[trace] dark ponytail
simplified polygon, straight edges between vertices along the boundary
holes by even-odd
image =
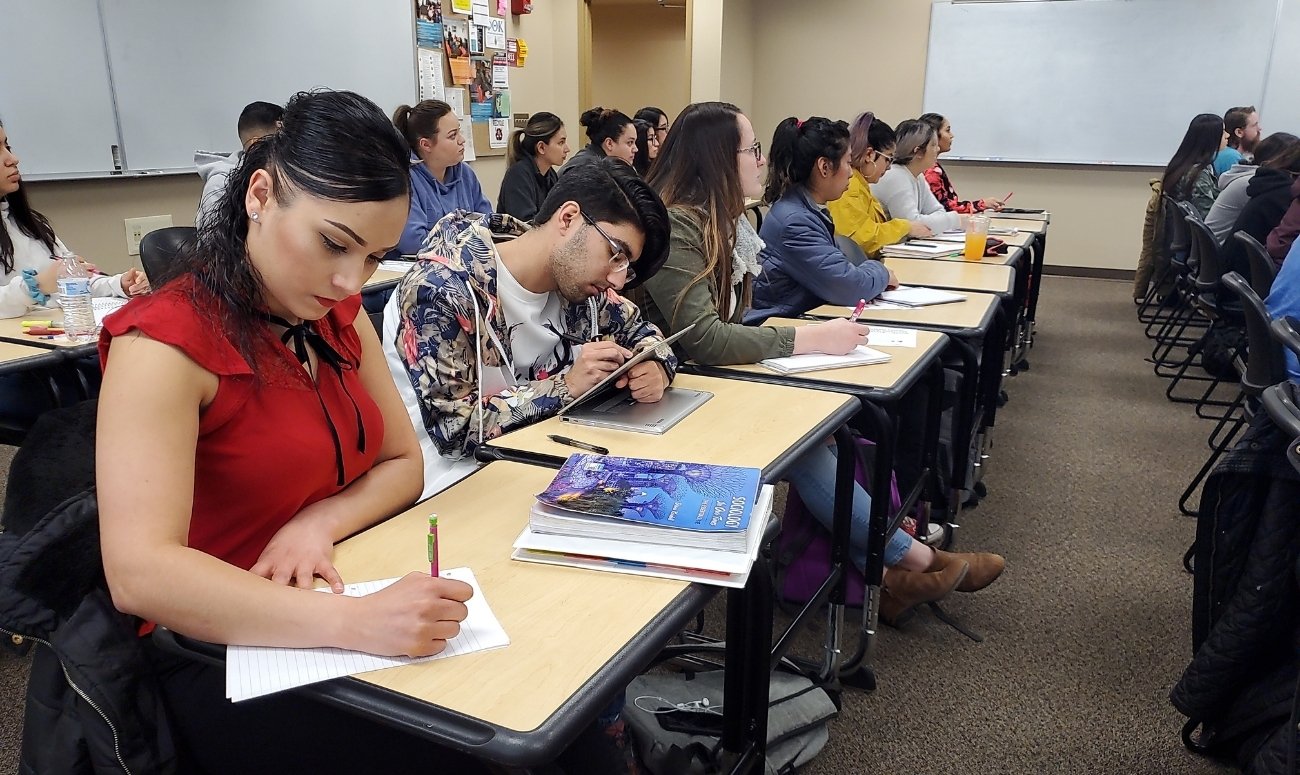
[[[284,204],[300,193],[336,202],[375,202],[407,197],[409,188],[409,165],[406,144],[380,109],[366,98],[347,91],[298,92],[288,102],[280,129],[254,142],[229,176],[226,189],[211,216],[200,223],[198,244],[185,248],[169,266],[157,286],[189,274],[196,278],[196,290],[215,299],[220,316],[219,329],[229,332],[241,354],[252,366],[257,359],[259,339],[252,334],[262,330],[266,304],[264,283],[247,255],[248,216],[245,201],[251,178],[258,169],[270,173],[275,202]]]
[[[580,123],[584,128],[591,145],[600,155],[604,156],[603,142],[607,139],[616,141],[628,125],[632,123],[632,119],[618,110],[596,107],[588,110],[581,114]]]
[[[815,116],[803,121],[791,116],[779,123],[775,130],[768,159],[769,173],[763,198],[770,204],[778,200],[796,185],[806,185],[819,158],[827,158],[837,170],[848,148],[849,132],[846,122]]]
[[[536,155],[536,142],[542,142],[549,143],[555,135],[565,127],[562,120],[554,114],[549,112],[539,112],[531,116],[524,128],[514,130],[509,148],[509,156],[508,161],[512,164],[524,158],[533,159]]]
[[[414,106],[400,105],[393,113],[392,122],[404,139],[411,153],[418,155],[418,144],[420,139],[429,138],[436,138],[440,119],[452,112],[449,104],[439,100],[422,100]]]

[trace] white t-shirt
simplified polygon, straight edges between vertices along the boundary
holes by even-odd
[[[561,299],[557,292],[534,293],[521,286],[498,255],[496,259],[498,299],[506,322],[515,378],[522,382],[543,379],[554,375],[557,371],[564,343],[560,334],[564,329]]]

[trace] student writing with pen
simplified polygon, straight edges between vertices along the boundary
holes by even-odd
[[[385,307],[382,339],[394,381],[403,398],[423,450],[425,497],[448,487],[475,469],[474,447],[505,432],[551,416],[619,367],[629,356],[661,343],[660,331],[644,321],[637,307],[616,293],[653,275],[662,263],[668,239],[668,219],[661,201],[627,164],[601,158],[561,176],[535,217],[536,226],[516,239],[495,246],[481,216],[460,212],[449,214],[435,226],[416,266],[404,277]],[[636,401],[659,401],[675,370],[676,360],[667,352],[633,366],[616,386],[628,388]]]
[[[689,359],[703,365],[732,365],[809,352],[843,355],[866,343],[869,328],[856,322],[867,301],[859,298],[849,318],[802,326],[744,326],[741,321],[758,268],[756,258],[764,243],[754,235],[743,215],[746,199],[759,195],[766,163],[748,118],[735,106],[717,101],[688,105],[676,119],[649,179],[667,203],[673,227],[668,264],[645,284],[647,317],[671,333],[692,326],[677,342]],[[973,591],[989,584],[1001,571],[1001,558],[994,555],[936,552],[897,529],[884,549],[888,570],[880,615],[888,622],[897,622],[917,604],[941,599],[954,590]],[[828,529],[833,521],[836,462],[834,446],[817,445],[794,460],[785,474],[813,516]],[[850,558],[860,569],[865,567],[871,500],[864,488],[854,485]]]
[[[562,175],[534,218],[535,227],[513,240],[494,245],[482,215],[452,212],[435,225],[415,266],[404,277],[385,308],[382,341],[391,372],[419,438],[423,456],[425,497],[445,488],[474,471],[474,447],[505,432],[547,418],[597,384],[637,352],[655,348],[655,356],[635,365],[615,383],[639,402],[658,402],[676,371],[676,361],[668,347],[659,353],[660,331],[643,320],[637,307],[617,293],[655,274],[664,261],[669,233],[668,216],[660,199],[631,166],[615,159],[595,159]],[[589,726],[578,773],[626,773],[632,771],[621,713],[621,695]]]

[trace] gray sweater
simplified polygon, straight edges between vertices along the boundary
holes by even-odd
[[[1247,188],[1257,169],[1257,165],[1238,162],[1218,177],[1219,194],[1205,219],[1206,224],[1214,234],[1217,241],[1221,244],[1230,236],[1239,215],[1249,199]]]

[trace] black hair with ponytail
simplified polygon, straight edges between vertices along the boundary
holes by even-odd
[[[536,146],[537,142],[550,143],[554,136],[564,128],[564,122],[553,113],[543,111],[532,115],[524,128],[514,130],[509,149],[508,162],[513,164],[524,158],[536,158]]]
[[[617,141],[627,126],[632,123],[632,119],[617,109],[607,109],[600,107],[594,107],[581,114],[579,122],[584,128],[592,148],[602,156],[606,155],[603,146],[605,140]]]
[[[348,91],[319,91],[295,93],[286,106],[280,129],[254,142],[229,177],[226,189],[212,215],[201,223],[198,242],[178,255],[168,266],[157,287],[188,274],[195,277],[197,289],[212,295],[219,311],[221,329],[230,333],[238,350],[250,364],[255,364],[257,350],[253,333],[262,329],[266,303],[264,282],[248,256],[247,241],[249,218],[244,200],[252,177],[257,170],[266,170],[272,178],[272,194],[278,203],[286,203],[300,193],[336,202],[384,202],[409,195],[409,155],[405,141],[379,107],[364,97]]]
[[[768,159],[769,172],[764,195],[766,203],[774,203],[796,185],[806,185],[818,159],[825,158],[837,169],[849,147],[849,130],[846,122],[815,116],[802,121],[792,116],[780,122],[775,130]]]
[[[55,249],[55,234],[49,222],[43,215],[31,208],[24,186],[21,182],[17,190],[0,199],[9,205],[9,213],[19,230],[28,236],[45,244],[52,253]],[[6,274],[14,270],[14,258],[15,250],[13,242],[7,230],[0,224],[0,262]]]

